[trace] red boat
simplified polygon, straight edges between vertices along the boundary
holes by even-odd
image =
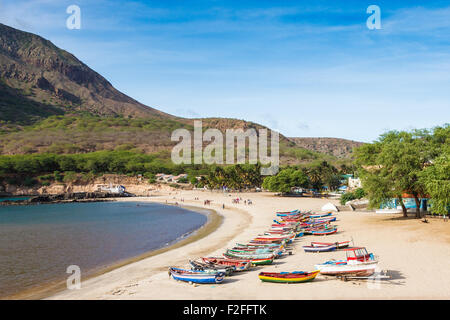
[[[240,271],[249,269],[251,265],[251,260],[235,259],[230,259],[218,257],[202,257],[201,259],[205,262],[213,264],[220,266],[234,266],[236,269],[236,271]]]

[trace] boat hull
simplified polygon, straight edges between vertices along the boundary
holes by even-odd
[[[303,246],[304,251],[307,252],[328,252],[333,251],[337,249],[337,246],[333,244],[334,245],[322,246],[312,246],[314,245],[308,246]]]
[[[323,264],[315,265],[316,269],[320,270],[320,274],[333,276],[340,275],[368,276],[374,274],[377,267],[377,262],[367,262],[369,263],[352,264],[348,264],[344,263],[340,264]]]
[[[313,281],[319,273],[319,270],[308,273],[299,274],[293,273],[284,274],[280,273],[273,273],[261,272],[258,276],[260,280],[264,282],[283,283],[302,283],[306,282]]]
[[[274,259],[274,257],[273,257],[269,259],[255,259],[257,258],[246,259],[242,257],[232,255],[228,254],[224,254],[225,259],[226,258],[233,259],[244,259],[250,261],[251,264],[254,265],[265,265],[272,264]]]
[[[169,272],[173,279],[180,281],[202,284],[218,284],[224,281],[224,273],[210,274],[206,273],[202,273],[193,271],[193,272],[175,270],[175,269],[171,268]]]

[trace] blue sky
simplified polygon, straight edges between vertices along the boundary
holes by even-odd
[[[118,89],[145,104],[175,115],[186,117],[229,117],[248,120],[266,125],[288,136],[321,137],[337,137],[370,142],[387,130],[431,127],[450,122],[450,3],[446,1],[358,1],[344,0],[286,1],[176,0],[150,1],[0,0],[0,22],[20,29],[38,34],[76,55],[79,59],[104,76]],[[73,3],[81,8],[81,30],[66,29],[66,8]],[[373,3],[381,8],[381,30],[368,30],[366,8]]]

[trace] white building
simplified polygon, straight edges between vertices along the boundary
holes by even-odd
[[[348,181],[348,187],[349,189],[353,189],[362,188],[361,180],[358,178],[349,178]]]

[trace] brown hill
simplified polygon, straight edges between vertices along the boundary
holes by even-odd
[[[179,118],[144,105],[118,91],[104,78],[68,52],[61,49],[42,37],[0,24],[0,154],[18,154],[48,152],[59,153],[82,153],[103,150],[126,149],[135,149],[148,153],[159,151],[169,151],[175,143],[170,140],[172,130],[179,128],[192,129],[194,119]],[[280,135],[280,151],[281,163],[294,164],[320,160],[334,161],[335,157],[321,153],[335,154],[334,146],[338,149],[337,153],[344,157],[349,151],[338,144],[329,145],[325,148],[313,148],[310,143],[302,147],[300,138],[290,139]],[[261,129],[266,127],[243,120],[224,118],[202,118],[204,128],[217,128],[224,133],[226,129]]]
[[[146,106],[129,97],[115,89],[107,80],[80,61],[73,55],[57,47],[49,41],[39,36],[25,32],[0,24],[0,77],[1,81],[0,90],[0,119],[16,123],[29,123],[34,120],[44,118],[49,115],[71,112],[87,112],[94,114],[111,116],[167,118],[176,118],[158,110]]]
[[[313,151],[327,154],[332,155],[339,158],[346,158],[350,157],[352,152],[353,148],[361,146],[364,143],[351,140],[336,138],[288,138],[294,142],[296,146],[307,149]]]

